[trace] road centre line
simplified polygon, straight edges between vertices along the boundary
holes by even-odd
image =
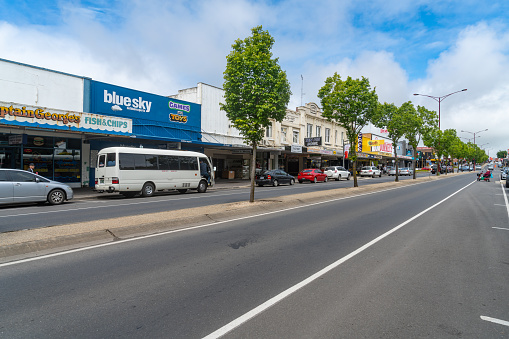
[[[504,228],[496,227],[492,227],[493,229],[508,230],[509,232],[509,228]]]
[[[217,330],[206,336],[203,339],[219,338],[261,313],[305,286],[309,284],[337,267],[380,241],[421,216],[444,202],[474,183],[474,181],[448,196],[437,203],[431,206],[409,219],[376,238],[347,255],[314,274],[297,284],[291,287],[270,299]]]
[[[118,240],[111,242],[74,249],[51,254],[34,257],[0,264],[0,268],[2,267],[34,261],[55,257],[67,254],[75,253],[92,249],[122,244],[128,242],[140,240],[181,232],[210,227],[231,222],[255,218],[278,213],[290,211],[296,209],[308,208],[317,205],[326,204],[338,201],[370,195],[422,184],[422,182],[399,187],[393,187],[377,191],[370,192],[319,202],[311,203],[304,206],[297,206],[280,210],[242,217],[195,226],[152,234],[128,239]],[[475,181],[464,187],[465,188],[474,183]]]
[[[506,326],[509,326],[509,321],[506,321],[498,319],[485,316],[480,316],[481,319],[487,321],[495,323]]]

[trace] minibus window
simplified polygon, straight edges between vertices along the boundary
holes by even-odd
[[[108,167],[112,167],[116,166],[116,153],[107,153],[106,162],[106,166]]]
[[[99,158],[98,163],[100,168],[105,166],[105,158],[106,156],[104,155],[100,155]]]

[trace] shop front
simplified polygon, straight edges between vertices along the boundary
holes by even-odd
[[[88,148],[82,144],[87,135],[100,135],[104,133],[108,135],[123,134],[130,134],[132,126],[130,120],[79,112],[73,112],[35,106],[31,106],[13,103],[0,102],[0,167],[28,170],[29,164],[33,163],[38,174],[47,178],[68,184],[73,187],[81,187],[88,176],[83,177],[83,165],[82,161],[84,149],[88,152]]]

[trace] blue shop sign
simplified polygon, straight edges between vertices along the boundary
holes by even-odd
[[[201,105],[135,90],[91,80],[91,109],[92,113],[136,119],[155,121],[164,123],[164,126],[191,131],[201,132]]]

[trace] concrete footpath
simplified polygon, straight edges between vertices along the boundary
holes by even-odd
[[[437,180],[443,180],[463,173],[421,177],[414,180],[404,180],[373,184],[359,187],[340,188],[323,191],[306,193],[284,196],[268,199],[257,200],[253,203],[243,202],[215,205],[171,211],[131,216],[97,221],[82,222],[70,224],[12,232],[0,233],[0,262],[6,262],[28,256],[37,256],[74,248],[132,238],[139,236],[171,231],[191,227],[201,227],[205,225],[248,216],[255,214],[269,213],[305,205],[312,202],[326,201],[378,191]],[[249,187],[249,180],[233,181],[218,182],[210,191],[236,187],[240,188]],[[95,199],[99,194],[90,189],[75,189],[75,199]]]

